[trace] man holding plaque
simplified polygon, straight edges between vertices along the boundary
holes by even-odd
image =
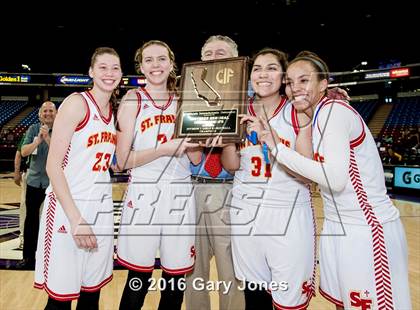
[[[210,309],[210,302],[209,291],[205,289],[199,289],[195,283],[199,282],[204,283],[209,282],[210,266],[210,260],[214,255],[217,268],[219,281],[223,281],[225,285],[231,285],[227,293],[219,289],[219,309],[245,309],[243,293],[237,289],[239,283],[235,278],[232,258],[229,219],[229,209],[225,206],[229,205],[230,193],[234,176],[223,168],[220,160],[221,148],[204,148],[202,162],[196,166],[191,166],[195,182],[195,192],[197,212],[196,249],[196,258],[194,271],[187,278],[187,289],[185,293],[186,306],[188,310],[199,309]],[[201,51],[201,60],[204,61],[234,57],[238,56],[237,44],[228,36],[215,35],[207,39]]]

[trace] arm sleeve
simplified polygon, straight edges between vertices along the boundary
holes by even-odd
[[[315,182],[322,186],[328,187],[335,191],[339,191],[343,190],[347,183],[349,177],[348,172],[350,156],[350,135],[355,114],[343,106],[333,104],[330,108],[325,108],[320,112],[318,123],[320,129],[323,134],[319,144],[323,146],[323,152],[324,162],[322,163],[305,157],[293,150],[286,147],[280,143],[272,152],[275,156],[278,162],[302,176]],[[319,146],[314,144],[314,151],[316,152]],[[318,131],[318,128],[313,129]]]
[[[34,139],[35,125],[31,125],[25,134],[24,139],[21,145],[21,148],[24,145],[32,143]]]

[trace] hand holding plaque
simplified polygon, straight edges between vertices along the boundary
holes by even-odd
[[[178,115],[177,115],[175,136],[178,138],[190,137],[193,141],[204,141],[210,137],[222,136],[224,142],[239,142],[244,140],[244,129],[239,120],[239,115],[244,113],[247,99],[247,60],[246,56],[226,59],[212,61],[188,63],[183,66],[181,82],[181,95],[178,105]]]

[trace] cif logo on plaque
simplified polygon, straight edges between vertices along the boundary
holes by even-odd
[[[225,84],[229,84],[231,79],[234,75],[234,73],[233,69],[229,68],[224,68],[220,70],[219,70],[216,75],[216,79],[218,83],[225,85]]]
[[[235,143],[244,141],[244,128],[240,124],[238,115],[246,113],[246,101],[248,57],[232,57],[234,58],[215,61],[194,62],[183,64],[182,76],[180,88],[181,90],[181,96],[178,102],[178,115],[176,119],[176,137],[181,138],[189,136],[195,141],[205,141],[209,138],[222,135],[227,143]]]

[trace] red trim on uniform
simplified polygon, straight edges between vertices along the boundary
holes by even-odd
[[[81,286],[81,291],[90,292],[95,292],[99,290],[104,286],[110,282],[113,278],[113,277],[112,273],[108,278],[105,279],[97,285],[95,286]]]
[[[174,97],[174,95],[171,95],[168,99],[168,100],[164,106],[158,106],[154,100],[150,95],[146,89],[147,88],[140,88],[140,92],[141,90],[148,98],[152,103],[155,108],[162,110],[166,110],[171,104]]]
[[[313,201],[313,195],[309,184],[307,187],[309,191],[310,197],[310,201],[312,216],[313,222],[314,250],[314,261],[312,279],[311,284],[312,296],[316,296],[316,291],[315,287],[316,283],[316,275],[317,255],[317,237],[316,239],[317,233],[317,228],[315,211],[315,207]]]
[[[333,100],[333,102],[340,104],[351,110],[351,111],[359,116],[360,116],[358,112],[356,111],[358,110],[356,110],[347,103],[347,101],[339,100]]]
[[[374,211],[367,198],[367,194],[363,186],[355,156],[354,148],[350,148],[350,157],[349,174],[359,205],[363,212],[367,223],[371,228],[373,260],[376,293],[378,306],[378,309],[394,309],[393,300],[391,279],[384,233],[383,231],[383,227],[376,217]]]
[[[281,110],[283,108],[287,101],[287,98],[283,96],[281,96],[280,101],[277,107],[274,111],[272,116],[268,119],[270,120],[276,116]],[[253,98],[250,98],[248,108],[248,113],[252,116],[256,117],[257,116],[255,110],[253,106],[254,100],[255,97],[251,97]]]
[[[40,284],[36,282],[34,282],[34,288],[39,289],[43,289],[44,285],[42,284]]]
[[[117,262],[121,265],[131,270],[141,272],[152,272],[154,269],[154,265],[150,266],[143,266],[135,265],[126,261],[117,255]]]
[[[278,106],[273,113],[273,115],[269,118],[271,119],[275,117],[281,110],[283,108],[287,101],[287,97],[283,96],[281,96],[280,102]]]
[[[363,142],[366,135],[364,125],[361,117],[359,113],[353,108],[350,105],[343,101],[334,101],[339,104],[349,109],[358,116],[362,126],[362,131],[360,135],[356,138],[350,141],[350,146],[354,148],[361,144]]]
[[[318,104],[319,105],[320,105],[318,110],[320,110],[328,103],[330,103],[334,101],[334,100],[328,98],[328,97],[325,96],[321,98]]]
[[[63,161],[61,167],[64,170],[68,164],[68,160],[70,159],[68,159],[71,149],[71,143],[70,143],[63,159]]]
[[[253,106],[254,98],[256,97],[251,97],[249,101],[248,108],[248,113],[252,116],[256,116],[255,110],[254,110]]]
[[[54,223],[56,207],[56,198],[54,192],[50,192],[48,195],[48,200],[49,200],[46,213],[46,228],[44,238],[44,244],[43,267],[44,283],[48,283],[48,273],[50,257],[52,245],[52,236],[54,232]]]
[[[75,130],[76,131],[78,131],[85,127],[89,120],[90,116],[90,111],[88,103],[85,97],[82,95],[83,100],[85,103],[87,110],[85,116],[82,121],[78,124]]]
[[[291,111],[291,119],[293,128],[296,135],[298,135],[300,129],[299,124],[298,118],[297,116],[297,112],[293,105],[292,104]]]
[[[366,136],[365,129],[364,131],[364,127],[363,125],[363,130],[359,137],[358,137],[355,139],[351,141],[350,142],[350,147],[353,148],[354,148],[360,145],[364,140]]]
[[[325,106],[329,104],[336,103],[341,105],[349,109],[350,110],[358,116],[362,126],[362,131],[360,135],[356,138],[350,141],[350,147],[354,148],[358,146],[363,142],[365,137],[366,137],[366,134],[363,121],[362,118],[358,112],[353,108],[345,101],[335,100],[330,99],[330,100],[325,101],[320,108],[321,109],[325,107]]]
[[[91,100],[95,106],[101,118],[104,122],[104,123],[108,125],[110,122],[112,118],[112,107],[110,103],[109,105],[109,113],[108,117],[103,116],[100,109],[94,97],[90,92],[91,91],[85,91],[86,94]]]
[[[316,109],[315,110],[315,117],[317,118],[320,111],[328,102],[330,102],[328,97],[324,96],[320,101],[318,104]],[[319,133],[320,133],[322,137],[322,132],[320,126],[319,128],[319,124],[318,119],[315,120]],[[319,109],[318,107],[319,105]],[[331,101],[332,103],[332,100]]]
[[[344,306],[343,302],[336,299],[331,296],[324,291],[319,287],[319,291],[322,296],[329,301],[337,306],[345,308],[344,307]]]
[[[142,98],[140,93],[138,93],[140,92],[136,90],[136,93],[135,91],[137,98],[137,106],[138,104],[137,109],[136,118],[137,118],[141,110],[141,106]]]
[[[277,303],[276,303],[274,299],[273,300],[273,304],[275,308],[275,309],[280,310],[300,310],[307,309],[307,308],[312,297],[312,293],[308,296],[307,301],[299,305],[295,306],[284,306]]]
[[[193,264],[190,266],[185,268],[177,269],[170,269],[165,267],[161,265],[161,269],[167,273],[171,275],[177,275],[184,274],[190,272],[194,269],[194,264]]]
[[[56,300],[61,301],[69,301],[74,300],[79,298],[80,294],[81,293],[65,294],[59,294],[54,292],[50,289],[48,287],[45,283],[41,284],[37,283],[34,283],[34,288],[39,289],[44,289],[49,296],[50,297]]]

